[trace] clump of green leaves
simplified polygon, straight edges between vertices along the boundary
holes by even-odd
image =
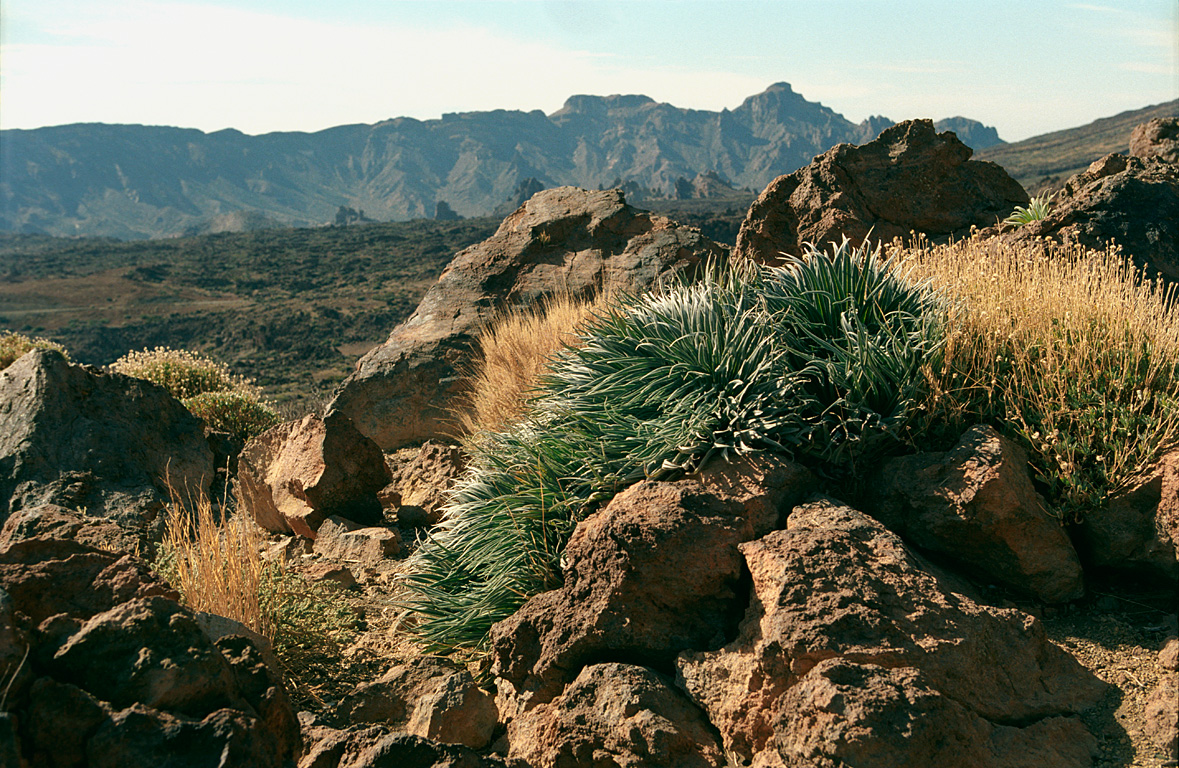
[[[1031,198],[1027,207],[1016,206],[1013,212],[1002,223],[1008,225],[1019,227],[1035,221],[1039,221],[1047,217],[1051,211],[1051,200],[1053,196],[1051,193]]]
[[[153,382],[165,388],[194,414],[213,429],[228,432],[243,440],[254,436],[281,421],[272,406],[263,399],[260,389],[247,379],[232,373],[226,365],[196,352],[159,347],[129,353],[110,365],[115,372]]]
[[[0,370],[5,369],[22,356],[33,349],[54,349],[62,353],[68,360],[69,356],[64,347],[59,344],[40,337],[30,337],[12,331],[0,334]]]
[[[457,486],[443,520],[412,558],[405,581],[409,609],[428,651],[480,648],[492,624],[510,615],[532,595],[560,583],[558,561],[576,523],[627,486],[645,478],[661,478],[695,470],[712,457],[767,450],[792,455],[828,475],[850,474],[858,462],[896,445],[920,398],[921,370],[940,352],[942,304],[926,285],[908,283],[878,252],[844,243],[828,254],[814,249],[782,269],[756,266],[709,270],[701,281],[622,301],[586,325],[576,346],[555,358],[525,419],[511,428],[471,440],[472,468]]]

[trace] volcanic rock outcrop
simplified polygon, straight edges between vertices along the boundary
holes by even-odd
[[[449,407],[464,393],[461,372],[472,360],[473,346],[482,328],[507,307],[534,305],[556,294],[586,295],[601,289],[637,293],[723,255],[723,249],[691,228],[680,226],[668,219],[630,208],[619,190],[593,191],[564,187],[541,191],[505,220],[492,237],[457,254],[410,318],[393,330],[387,341],[360,359],[355,372],[343,383],[328,408],[349,416],[359,430],[386,451],[450,433],[456,429]]]
[[[1156,118],[1136,126],[1131,135],[1129,143],[1129,155],[1143,159],[1154,157],[1172,163],[1179,163],[1179,116],[1169,118]]]
[[[56,350],[32,350],[0,373],[0,523],[20,509],[47,504],[86,510],[89,515],[110,518],[135,537],[146,552],[159,537],[164,517],[160,513],[169,499],[169,485],[180,495],[194,497],[207,492],[214,477],[213,454],[205,437],[204,425],[163,388],[142,380],[72,364]]]
[[[264,652],[246,634],[208,635],[195,615],[175,601],[176,594],[134,557],[100,550],[76,541],[39,534],[26,539],[6,524],[0,558],[0,669],[5,670],[6,686],[0,704],[15,741],[17,755],[31,768],[74,766],[239,765],[279,768],[293,761],[300,747],[299,725],[276,671],[267,665]]]
[[[1076,766],[1086,764],[1095,742],[1077,714],[1095,703],[1105,686],[1049,641],[1037,620],[1016,610],[985,607],[947,588],[895,536],[875,520],[834,500],[820,498],[793,509],[784,529],[739,546],[753,579],[754,595],[737,638],[717,651],[686,651],[677,660],[678,681],[719,730],[726,749],[757,766],[835,765],[878,766],[908,765],[1005,766]]]
[[[1013,242],[1047,238],[1101,250],[1114,242],[1153,278],[1157,272],[1170,281],[1179,280],[1179,165],[1156,157],[1140,158],[1111,153],[1090,165],[1087,170],[1070,178],[1051,202],[1051,210],[1045,218],[1026,224],[1002,236]]]
[[[810,165],[774,180],[753,203],[737,237],[735,256],[767,264],[782,263],[787,256],[799,256],[807,242],[823,247],[846,236],[857,245],[869,236],[882,242],[920,232],[933,239],[967,235],[972,227],[985,227],[1008,215],[1015,206],[1028,203],[1026,191],[995,163],[969,160],[974,151],[950,132],[938,134],[930,120],[912,120],[887,128],[874,140],[859,147],[842,143],[816,158]]]

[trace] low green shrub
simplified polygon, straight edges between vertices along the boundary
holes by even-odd
[[[40,337],[30,337],[11,331],[0,334],[0,370],[5,369],[22,356],[32,349],[54,349],[60,352],[69,360],[69,355],[65,348],[59,344]]]
[[[246,440],[279,423],[280,418],[273,408],[249,395],[236,391],[218,391],[216,392],[205,392],[182,401],[187,409],[214,430],[228,433],[242,440]]]
[[[921,397],[922,368],[937,359],[941,343],[941,302],[925,285],[908,283],[878,252],[844,243],[828,255],[814,250],[785,268],[747,267],[708,270],[703,280],[620,302],[585,325],[576,346],[555,357],[526,418],[511,428],[471,439],[472,467],[456,487],[443,519],[410,560],[404,582],[418,634],[429,651],[479,650],[492,624],[510,615],[531,596],[560,582],[558,561],[576,523],[631,483],[695,470],[712,457],[766,450],[790,454],[828,475],[849,475],[858,463],[897,444]]]
[[[162,386],[212,429],[228,432],[243,440],[250,438],[279,422],[280,418],[272,406],[262,398],[261,390],[246,378],[233,374],[226,365],[197,352],[158,347],[129,353],[111,364],[110,369],[115,372],[149,381]]]

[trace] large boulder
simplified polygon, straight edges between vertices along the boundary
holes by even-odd
[[[681,649],[720,647],[744,610],[743,567],[737,545],[775,529],[782,513],[807,495],[814,481],[809,472],[779,457],[763,456],[741,458],[732,464],[713,462],[700,474],[675,482],[642,481],[619,494],[605,508],[578,524],[566,549],[565,586],[533,597],[516,614],[492,627],[491,639],[501,714],[507,717],[553,699],[591,662],[624,654],[626,659],[666,670]]]
[[[1080,560],[1060,521],[1048,514],[1046,503],[1033,486],[1027,457],[1022,448],[999,434],[991,426],[979,425],[967,431],[955,447],[945,453],[922,453],[894,458],[883,463],[870,492],[869,510],[890,528],[919,549],[939,555],[977,578],[992,580],[1048,603],[1063,603],[1083,596],[1084,586]]]
[[[1017,610],[986,607],[946,588],[893,533],[874,519],[833,500],[820,498],[794,508],[784,529],[739,546],[753,580],[753,596],[736,639],[718,650],[684,652],[677,661],[678,683],[705,710],[728,751],[757,766],[835,765],[878,766],[908,765],[1003,766],[1085,766],[1095,741],[1077,715],[1101,698],[1106,686],[1049,641],[1039,621]]]
[[[1168,117],[1166,118],[1155,118],[1134,128],[1129,141],[1129,155],[1145,159],[1154,157],[1172,163],[1179,163],[1179,117]]]
[[[197,616],[174,600],[175,593],[132,556],[112,553],[67,539],[38,536],[8,542],[0,553],[0,668],[12,669],[0,707],[14,721],[19,753],[29,767],[162,765],[193,766],[228,764],[280,768],[294,760],[300,748],[299,725],[276,670],[266,661],[267,653],[243,633],[207,634]]]
[[[350,420],[341,413],[332,413],[323,418],[313,415],[275,426],[248,442],[240,455],[237,484],[241,499],[261,528],[278,533],[292,532],[313,540],[319,527],[330,516],[336,515],[365,524],[377,524],[383,519],[378,493],[389,482],[389,473],[382,453],[376,444],[357,431]]]
[[[817,157],[810,165],[772,181],[753,204],[738,234],[734,256],[768,264],[782,263],[787,256],[801,256],[805,242],[823,246],[846,236],[857,245],[869,236],[882,242],[919,233],[935,238],[966,236],[972,227],[985,227],[1010,213],[1014,206],[1028,203],[1026,191],[995,163],[969,160],[974,151],[950,132],[937,133],[931,120],[912,120],[887,128],[874,140],[862,146],[840,144]]]
[[[587,666],[556,700],[539,706],[512,721],[508,727],[509,757],[524,761],[530,768],[564,768],[568,766],[609,766],[613,768],[723,768],[727,764],[717,737],[701,711],[665,678],[649,669],[618,662]]]
[[[85,510],[88,515],[112,519],[132,535],[147,553],[161,537],[164,516],[160,514],[169,500],[170,487],[184,499],[208,492],[214,477],[213,455],[204,434],[204,425],[164,389],[146,381],[72,364],[55,350],[32,350],[0,373],[0,523],[21,509],[47,504]]]
[[[1154,157],[1145,159],[1117,154],[1110,154],[1090,165],[1087,170],[1070,178],[1052,201],[1050,213],[1043,219],[1031,222],[1003,235],[1011,243],[1045,238],[1096,249],[1103,249],[1114,243],[1152,278],[1157,272],[1170,281],[1179,280],[1179,165]]]
[[[645,292],[662,279],[693,270],[704,261],[723,256],[723,249],[691,228],[680,226],[668,219],[629,207],[619,190],[593,191],[564,187],[542,191],[505,219],[494,236],[457,254],[410,318],[393,330],[386,342],[367,354],[337,392],[329,408],[348,415],[360,431],[377,442],[386,451],[452,433],[457,428],[449,408],[464,391],[463,370],[471,363],[475,341],[484,327],[506,308],[531,305],[556,294],[586,295],[604,288],[627,293]]]

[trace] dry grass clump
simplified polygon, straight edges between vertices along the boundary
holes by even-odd
[[[609,292],[602,292],[592,299],[560,294],[536,306],[511,310],[493,322],[481,337],[479,361],[470,375],[471,392],[469,406],[458,415],[462,432],[469,435],[499,431],[519,421],[524,414],[527,400],[537,388],[538,380],[552,355],[576,341],[576,329],[605,308],[610,299]]]
[[[1099,252],[1042,241],[1012,246],[993,240],[973,239],[949,245],[892,249],[917,279],[928,279],[953,300],[942,366],[930,372],[929,423],[959,428],[967,421],[990,418],[1022,442],[1057,511],[1074,518],[1093,510],[1179,438],[1179,317],[1171,290],[1147,278],[1114,248]]]
[[[129,353],[110,365],[114,372],[150,381],[165,388],[194,414],[214,430],[226,432],[245,440],[278,423],[280,419],[273,406],[263,398],[261,390],[250,380],[232,373],[226,365],[196,352],[159,347]]]
[[[356,616],[340,601],[338,587],[321,583],[309,584],[301,575],[289,570],[281,559],[266,560],[262,554],[267,542],[264,532],[248,515],[222,514],[204,495],[186,506],[175,493],[167,512],[165,534],[155,567],[181,594],[183,603],[192,609],[231,618],[270,640],[288,675],[299,676],[312,666],[330,666],[338,661],[342,643],[355,632]]]
[[[69,356],[64,347],[59,344],[40,337],[29,337],[16,332],[9,331],[0,334],[0,370],[5,369],[22,356],[33,349],[54,349],[62,353],[68,360]]]

